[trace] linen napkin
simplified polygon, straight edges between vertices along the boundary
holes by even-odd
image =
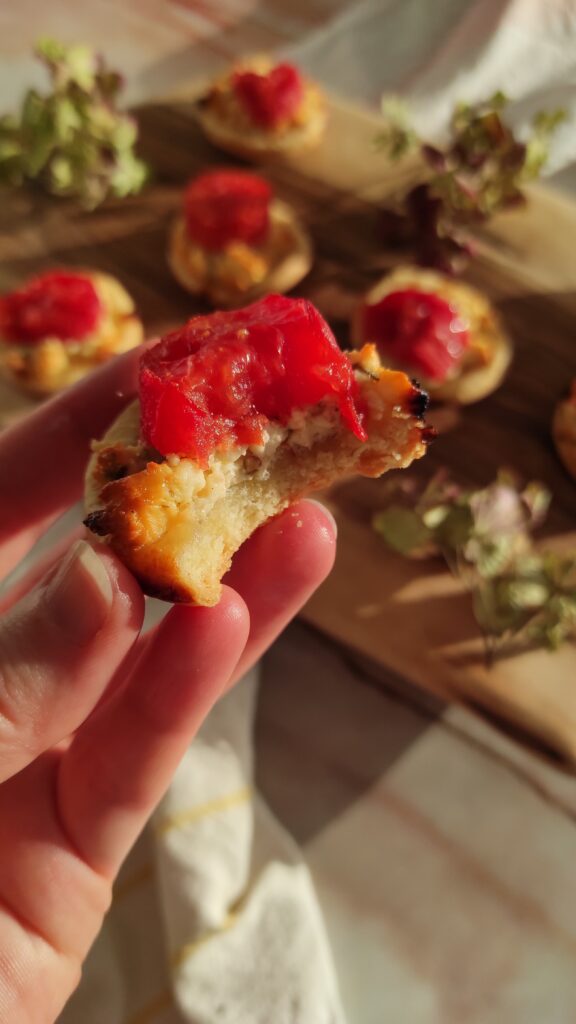
[[[310,876],[293,841],[253,789],[252,726],[258,673],[254,671],[217,705],[185,756],[162,803],[128,859],[116,884],[113,904],[100,935],[89,956],[80,986],[61,1016],[61,1024],[170,1024],[181,1021],[208,1024],[340,1024],[344,1019],[321,916]]]
[[[346,5],[339,17],[302,41],[286,47],[283,53],[322,82],[332,92],[377,108],[383,93],[398,93],[408,102],[415,126],[431,141],[440,140],[446,132],[453,107],[458,101],[479,102],[501,89],[511,101],[505,116],[521,133],[528,130],[533,115],[540,110],[564,109],[569,117],[554,136],[545,173],[549,175],[576,161],[576,0],[367,0]],[[566,179],[566,184],[576,188],[576,174]]]

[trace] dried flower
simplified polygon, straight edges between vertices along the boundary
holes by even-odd
[[[101,58],[85,45],[66,46],[48,38],[39,42],[35,52],[50,73],[52,91],[45,96],[32,89],[26,95],[19,115],[6,115],[0,118],[0,185],[19,186],[26,182],[36,182],[52,194],[77,198],[84,208],[93,209],[109,195],[121,197],[140,191],[147,177],[147,166],[133,153],[138,133],[135,119],[117,109],[116,103],[123,84],[122,76],[107,68]]]
[[[418,139],[410,126],[406,107],[398,101],[387,99],[383,102],[382,111],[387,120],[385,130],[376,138],[376,144],[393,159],[398,159],[410,149],[418,148],[428,172],[428,180],[412,189],[405,198],[402,210],[391,214],[405,223],[404,234],[412,239],[420,262],[447,272],[455,272],[464,266],[474,251],[469,231],[487,220],[497,212],[523,204],[526,200],[522,188],[526,183],[538,177],[548,157],[550,140],[557,128],[567,117],[564,111],[540,112],[533,119],[531,137],[525,142],[518,140],[500,116],[508,103],[503,93],[497,92],[487,101],[474,105],[459,103],[453,112],[450,125],[450,139],[443,149]],[[392,229],[392,239],[397,240],[401,233],[399,226],[394,226],[387,211],[386,226]]]
[[[544,485],[534,482],[522,488],[511,472],[500,471],[495,481],[482,490],[467,490],[452,482],[445,471],[440,471],[423,490],[410,478],[386,484],[385,490],[390,500],[388,505],[374,517],[373,527],[392,549],[408,557],[418,558],[442,555],[451,570],[471,591],[475,616],[485,638],[487,654],[490,659],[505,643],[532,644],[553,649],[576,634],[576,554],[541,553],[534,546],[531,534],[545,519],[551,497]]]

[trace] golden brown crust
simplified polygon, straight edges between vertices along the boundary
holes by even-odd
[[[110,544],[142,584],[146,592],[172,600],[211,605],[219,600],[221,580],[235,552],[257,527],[296,500],[343,477],[357,473],[375,477],[393,468],[403,468],[424,454],[429,435],[420,417],[423,405],[422,394],[402,372],[382,370],[372,345],[363,352],[352,354],[366,411],[367,442],[362,443],[344,426],[335,410],[329,408],[326,428],[322,407],[307,411],[303,418],[312,431],[309,436],[285,431],[269,458],[249,450],[234,459],[225,455],[215,459],[205,472],[189,460],[169,458],[163,462],[146,461],[154,454],[140,450],[144,469],[103,484],[109,470],[118,474],[119,449],[109,456],[107,437],[99,444],[89,466],[87,477],[87,526]],[[115,447],[122,434],[128,453],[137,445],[138,403],[134,403],[115,424],[110,442]]]
[[[362,316],[366,303],[377,303],[389,292],[412,287],[433,292],[455,305],[469,323],[470,344],[460,368],[456,374],[440,384],[422,379],[422,384],[434,400],[462,404],[468,404],[481,400],[500,386],[512,359],[512,346],[496,312],[486,297],[479,291],[466,283],[453,280],[435,271],[408,266],[397,269],[377,282],[366,294],[355,310],[352,318],[351,333],[353,345],[361,345],[373,340],[364,336]]]
[[[45,397],[71,385],[108,359],[138,345],[143,339],[143,329],[142,324],[135,312],[133,301],[121,284],[112,276],[98,272],[85,271],[86,276],[92,280],[102,302],[103,315],[97,331],[87,338],[77,342],[63,341],[55,337],[49,337],[31,345],[17,344],[0,341],[0,371],[22,391],[34,397]]]
[[[219,308],[232,308],[249,303],[269,293],[284,293],[297,285],[311,269],[313,258],[312,242],[294,212],[288,204],[276,199],[270,203],[270,230],[266,241],[261,247],[251,247],[241,243],[232,243],[221,252],[211,253],[192,242],[187,233],[184,218],[180,217],[174,223],[170,233],[168,249],[168,262],[175,277],[184,288],[194,294],[206,294],[212,303]]]
[[[318,145],[324,133],[327,117],[326,103],[322,92],[314,82],[304,78],[304,100],[293,119],[270,130],[266,130],[253,124],[237,100],[231,86],[232,75],[239,70],[253,70],[259,73],[265,73],[273,67],[273,60],[264,56],[257,56],[237,62],[232,69],[215,81],[210,89],[197,103],[197,118],[205,134],[214,145],[237,156],[255,160],[267,160],[274,159]]]
[[[576,379],[572,384],[570,396],[558,403],[555,410],[552,425],[552,433],[555,446],[559,456],[569,474],[576,480]]]

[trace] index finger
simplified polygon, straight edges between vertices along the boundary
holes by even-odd
[[[138,347],[113,360],[68,390],[40,406],[37,410],[3,433],[0,439],[0,576],[7,573],[23,556],[49,524],[80,498],[83,490],[83,475],[90,452],[90,440],[99,437],[135,393],[137,384],[137,369],[140,351]]]

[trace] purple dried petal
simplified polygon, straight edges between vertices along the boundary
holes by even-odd
[[[441,150],[429,144],[422,144],[421,151],[423,157],[433,170],[439,173],[445,172],[446,166],[446,156]]]

